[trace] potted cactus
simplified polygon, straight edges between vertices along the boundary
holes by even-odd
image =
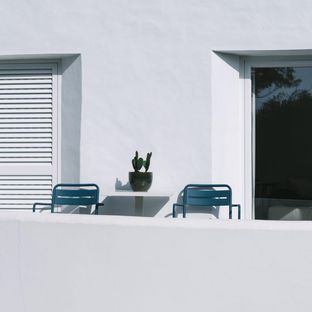
[[[152,172],[148,172],[149,167],[150,165],[150,161],[152,154],[153,153],[147,153],[146,159],[144,160],[140,156],[140,159],[138,153],[136,150],[135,155],[135,156],[132,160],[132,165],[134,169],[134,172],[129,172],[129,180],[131,187],[133,191],[147,191],[150,187],[152,183],[153,176]],[[145,172],[140,172],[140,171],[143,166],[145,168]]]

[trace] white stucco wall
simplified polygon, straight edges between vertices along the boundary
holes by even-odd
[[[26,58],[30,55],[40,55],[81,54],[82,91],[80,160],[75,156],[74,164],[80,164],[80,178],[82,182],[97,182],[103,190],[113,189],[117,178],[125,185],[131,165],[131,158],[137,148],[142,153],[153,152],[151,169],[154,173],[154,189],[170,188],[177,193],[186,183],[217,182],[230,183],[233,187],[235,200],[243,203],[243,180],[244,174],[242,153],[244,141],[242,137],[243,110],[235,107],[241,103],[238,90],[231,88],[232,101],[217,103],[221,96],[212,94],[213,82],[217,81],[222,89],[222,77],[212,70],[212,51],[232,51],[287,50],[311,49],[312,21],[310,17],[312,3],[308,0],[293,1],[289,0],[251,1],[247,0],[217,1],[180,0],[156,1],[95,0],[83,1],[1,0],[2,19],[0,57],[13,56]],[[232,117],[230,127],[221,126],[229,119],[229,113]],[[224,134],[219,138],[217,134],[221,127]],[[231,148],[230,154],[224,148],[229,144]]]
[[[312,271],[311,266],[312,256],[310,244],[312,237],[312,226],[310,222],[246,221],[194,221],[190,220],[93,216],[52,215],[24,214],[16,215],[12,214],[0,214],[0,310],[14,312],[83,312],[87,311],[134,312],[174,311],[259,312],[268,311],[299,312],[311,312],[310,288]]]

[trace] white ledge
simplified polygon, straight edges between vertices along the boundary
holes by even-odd
[[[0,212],[0,221],[15,221],[28,222],[51,223],[81,224],[90,225],[119,226],[142,227],[182,228],[187,229],[205,229],[240,230],[253,230],[276,231],[312,231],[312,221],[275,221],[253,220],[231,220],[209,219],[205,219],[161,218],[140,217],[118,216],[96,215],[86,215],[64,214],[59,213],[51,214],[47,214],[24,212]]]

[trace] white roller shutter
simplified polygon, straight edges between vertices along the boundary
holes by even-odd
[[[49,201],[53,184],[57,183],[58,164],[57,159],[57,79],[57,64],[41,64],[0,64],[0,209],[31,209],[33,202],[38,201],[42,202]]]

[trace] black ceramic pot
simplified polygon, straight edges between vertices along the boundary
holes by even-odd
[[[152,183],[153,177],[153,173],[151,172],[129,172],[129,180],[131,187],[133,191],[147,191],[150,187]]]

